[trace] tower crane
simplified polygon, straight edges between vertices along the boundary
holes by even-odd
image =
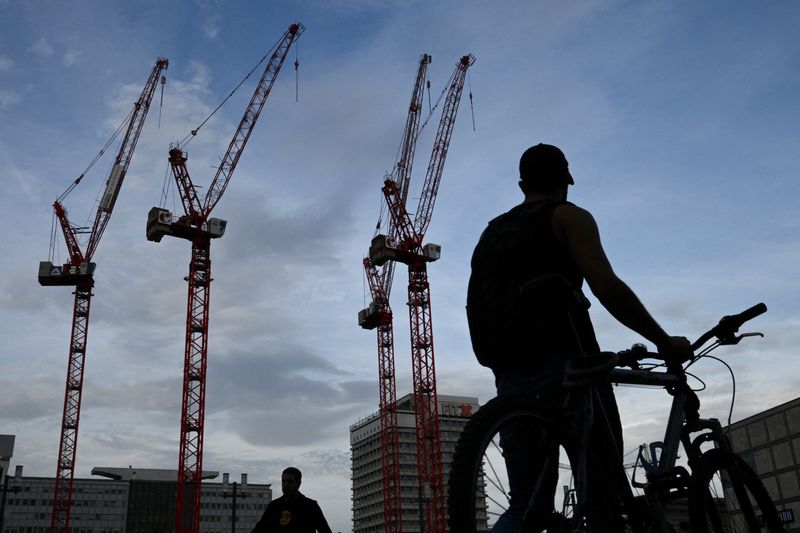
[[[175,527],[177,533],[199,531],[203,446],[210,285],[211,280],[210,240],[224,236],[227,221],[208,217],[222,197],[292,44],[304,31],[304,25],[296,23],[289,26],[272,50],[270,58],[218,169],[203,200],[200,199],[186,167],[188,156],[178,145],[169,149],[169,162],[184,207],[184,214],[175,220],[170,210],[154,207],[149,211],[147,223],[147,240],[158,242],[167,235],[192,241],[192,250],[188,278],[188,303],[186,321],[181,425]]]
[[[421,244],[430,222],[461,97],[468,68],[474,64],[475,57],[469,54],[460,58],[448,84],[447,93],[415,217],[412,221],[404,203],[402,188],[390,177],[386,179],[382,188],[395,229],[395,235],[380,234],[373,238],[369,252],[369,261],[376,266],[381,266],[390,261],[398,261],[407,265],[409,274],[408,295],[413,383],[413,402],[415,414],[419,492],[425,495],[423,517],[427,531],[441,533],[446,532],[445,500],[440,443],[430,292],[426,264],[440,258],[441,248],[438,244]]]
[[[379,401],[382,482],[384,517],[384,532],[389,533],[399,533],[403,532],[400,478],[399,440],[397,418],[393,331],[393,318],[389,300],[395,263],[391,260],[383,265],[380,274],[368,257],[363,262],[372,299],[370,306],[359,313],[359,325],[365,329],[377,329],[378,353]],[[401,191],[401,198],[404,204],[408,191],[419,126],[427,67],[431,60],[430,54],[423,54],[420,58],[402,141],[399,158],[393,173]],[[390,219],[389,234],[396,234],[394,225]]]
[[[69,531],[73,483],[88,331],[90,305],[94,283],[95,264],[92,259],[110,218],[148,112],[158,82],[166,83],[162,73],[168,66],[168,59],[158,58],[138,99],[134,104],[122,141],[95,213],[94,221],[90,230],[73,225],[68,219],[67,212],[62,203],[64,199],[84,177],[84,171],[54,203],[53,207],[65,240],[69,257],[68,262],[62,265],[55,265],[50,261],[39,262],[38,282],[44,286],[75,286],[73,315],[59,447],[51,521],[51,532]],[[85,252],[80,249],[79,235],[89,234]]]

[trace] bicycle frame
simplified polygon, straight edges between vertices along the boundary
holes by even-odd
[[[640,484],[633,481],[634,486],[642,488],[649,507],[650,514],[655,517],[654,525],[658,531],[669,531],[662,506],[664,493],[664,477],[666,473],[666,483],[673,482],[672,489],[682,490],[689,486],[679,487],[674,485],[682,481],[688,484],[689,471],[676,465],[680,446],[684,448],[690,469],[702,453],[701,445],[710,441],[717,448],[731,450],[718,419],[704,419],[699,416],[699,398],[686,382],[686,375],[681,365],[668,365],[667,372],[660,372],[615,368],[610,372],[609,381],[613,383],[662,387],[673,397],[667,422],[663,441],[650,449],[659,448],[661,453],[657,457],[653,452],[650,463],[645,466],[647,481]],[[625,501],[634,496],[625,489],[623,496]],[[686,474],[685,480],[681,480],[680,476]],[[701,432],[699,436],[692,436]]]
[[[697,397],[685,384],[685,378],[681,369],[680,375],[669,372],[660,372],[620,369],[611,370],[610,381],[617,384],[624,384],[656,386],[665,388],[673,397],[665,432],[661,454],[655,465],[655,472],[675,467],[686,418],[685,405],[690,398],[697,402]]]
[[[664,388],[673,398],[663,440],[659,447],[661,452],[646,468],[648,481],[635,486],[643,489],[653,523],[654,531],[667,532],[671,531],[662,508],[664,488],[683,490],[688,489],[688,472],[681,467],[676,467],[679,449],[683,445],[690,466],[701,454],[700,446],[706,442],[713,442],[715,447],[729,448],[718,420],[698,418],[699,400],[686,382],[685,373],[680,365],[668,365],[667,371],[663,372],[635,369],[614,368],[605,379],[612,383],[650,386]],[[645,516],[638,516],[638,509],[633,492],[621,464],[613,466],[612,471],[606,472],[608,479],[615,479],[632,527],[634,531],[646,531]],[[594,417],[594,411],[603,405],[586,385],[573,388],[564,406],[567,411],[576,409],[589,410],[589,425]],[[577,486],[579,514],[583,511],[582,504],[585,486]],[[579,463],[574,468],[580,471],[586,469],[586,461],[579,458]],[[697,437],[692,439],[693,433],[710,430]],[[614,441],[608,428],[609,443]],[[686,486],[676,487],[675,483],[687,483]],[[580,393],[581,388],[589,394],[584,395]],[[537,510],[538,515],[543,510]]]

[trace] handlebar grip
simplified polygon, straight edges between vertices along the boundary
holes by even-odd
[[[768,307],[763,303],[759,303],[733,317],[741,324],[766,312]]]
[[[729,340],[734,337],[739,328],[746,322],[766,312],[768,307],[763,303],[759,303],[738,314],[725,316],[721,319],[717,326],[705,333],[697,340],[692,345],[692,350],[696,351],[700,348],[710,339],[715,336],[721,340]]]

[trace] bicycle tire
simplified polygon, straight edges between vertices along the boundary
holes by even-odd
[[[487,496],[486,488],[489,484],[483,478],[484,456],[501,429],[509,424],[523,424],[527,427],[536,427],[545,431],[557,431],[558,426],[556,422],[553,409],[529,396],[507,396],[493,399],[479,409],[468,422],[457,444],[450,473],[448,488],[449,531],[464,533],[477,533],[491,530],[490,518],[486,515],[491,504],[485,501],[493,496]],[[500,467],[505,471],[505,463]]]
[[[692,469],[689,503],[691,533],[714,533],[743,532],[758,533],[763,529],[771,533],[776,533],[784,531],[775,506],[765,487],[751,467],[740,457],[733,452],[716,449],[711,449],[702,454]],[[720,501],[716,495],[721,487],[724,492],[725,511],[718,506]],[[713,481],[719,475],[719,481]]]

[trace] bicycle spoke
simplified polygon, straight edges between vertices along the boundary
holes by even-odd
[[[494,486],[504,494],[508,494],[501,479],[496,470],[490,457],[485,457],[485,461],[489,466],[493,474],[493,478],[490,480],[493,486]]]

